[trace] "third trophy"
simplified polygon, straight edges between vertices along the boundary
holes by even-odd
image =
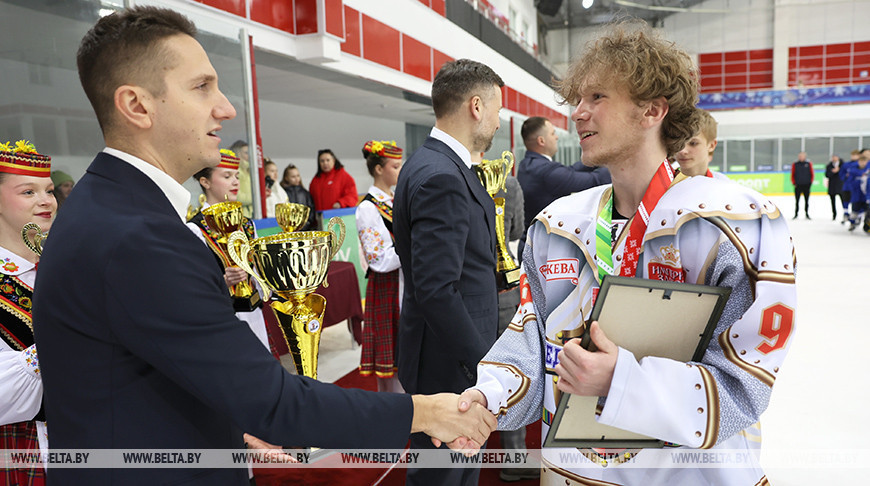
[[[283,232],[293,232],[299,229],[305,225],[309,217],[310,209],[307,205],[295,203],[280,203],[275,205],[275,213],[277,222]]]
[[[498,192],[505,189],[505,181],[514,164],[514,157],[510,151],[503,151],[501,159],[489,160],[483,160],[474,167],[475,172],[487,191],[493,199],[495,205],[497,249],[497,285],[500,290],[509,289],[519,284],[520,269],[507,251],[504,233],[505,199],[500,197],[494,197]]]

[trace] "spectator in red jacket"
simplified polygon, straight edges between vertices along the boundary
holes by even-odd
[[[318,150],[318,170],[311,182],[309,189],[317,211],[340,208],[355,207],[358,202],[358,196],[354,179],[348,174],[341,163],[330,149]]]

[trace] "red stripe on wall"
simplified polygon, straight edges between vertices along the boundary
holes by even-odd
[[[449,62],[455,60],[449,56],[434,48],[432,48],[433,57],[432,55],[433,62],[432,65],[433,79],[444,63]]]
[[[309,34],[318,32],[317,13],[317,9],[316,0],[295,0],[295,16],[296,32],[298,35]]]
[[[341,44],[341,50],[346,53],[351,54],[356,56],[360,56],[361,49],[360,28],[360,17],[359,12],[354,9],[344,5],[345,27],[344,36],[345,42]]]
[[[295,34],[295,29],[294,14],[291,2],[275,2],[271,0],[252,0],[251,5],[251,20],[270,26],[291,34]]]
[[[431,49],[429,46],[406,35],[402,34],[402,47],[403,71],[406,73],[428,81],[432,81]]]
[[[340,38],[343,37],[344,31],[344,18],[343,0],[324,0],[325,10],[325,24],[326,32]]]
[[[396,70],[401,70],[400,59],[400,32],[390,27],[383,23],[363,14],[362,19],[363,56],[364,58]]]
[[[434,11],[442,16],[446,16],[446,0],[431,0],[431,7]]]
[[[194,0],[200,3],[228,12],[241,17],[246,17],[245,0]]]

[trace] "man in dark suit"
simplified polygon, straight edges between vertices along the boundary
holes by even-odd
[[[407,161],[399,177],[394,204],[394,231],[397,250],[405,277],[405,289],[398,334],[398,375],[403,388],[410,393],[460,392],[475,383],[477,363],[493,344],[497,331],[498,308],[495,272],[495,210],[493,201],[472,170],[472,153],[488,151],[499,124],[499,111],[502,107],[501,88],[504,83],[489,67],[475,61],[461,59],[443,65],[432,83],[432,101],[437,123],[426,141]],[[456,485],[477,483],[479,469],[408,469],[408,484]],[[411,448],[432,447],[424,434],[413,434]]]
[[[217,74],[195,36],[195,26],[186,18],[169,10],[141,6],[105,17],[84,37],[78,53],[79,76],[100,122],[107,146],[94,160],[53,227],[42,258],[35,292],[34,317],[45,390],[45,405],[52,428],[51,446],[60,449],[242,449],[244,431],[276,444],[346,448],[372,447],[402,449],[410,432],[424,432],[448,442],[463,436],[482,444],[495,422],[484,408],[449,418],[444,414],[459,401],[449,394],[431,397],[382,394],[344,389],[287,373],[243,323],[235,318],[227,288],[210,252],[186,227],[183,220],[190,195],[181,184],[202,167],[218,165],[221,122],[235,117],[235,110],[218,88]],[[48,484],[96,485],[109,484],[248,484],[247,469],[72,469],[52,468]]]
[[[517,174],[524,196],[525,228],[526,232],[537,215],[547,206],[558,198],[596,186],[611,183],[610,174],[606,167],[589,168],[578,162],[572,168],[552,160],[558,149],[558,136],[552,123],[545,117],[530,117],[522,125],[521,134],[527,153],[518,165]],[[522,258],[525,241],[525,231],[518,246],[518,257]]]

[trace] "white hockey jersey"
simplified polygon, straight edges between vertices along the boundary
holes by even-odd
[[[756,458],[760,443],[759,416],[766,409],[774,382],[793,336],[796,300],[794,251],[788,228],[778,208],[760,194],[736,184],[707,177],[678,177],[651,212],[643,240],[636,277],[729,287],[733,290],[701,363],[685,363],[649,356],[638,361],[629,351],[620,348],[608,397],[599,400],[599,422],[680,445],[669,450],[676,452],[688,448],[736,451],[752,465],[712,467],[675,467],[673,456],[652,449],[627,451],[622,455],[650,468],[620,467],[620,460],[606,462],[590,450],[581,452],[587,459],[576,467],[558,467],[558,449],[544,449],[542,484],[627,484],[744,485],[767,484]],[[499,429],[512,430],[543,417],[543,437],[561,396],[551,372],[562,343],[556,333],[577,329],[590,315],[598,286],[595,232],[597,215],[612,193],[612,186],[601,186],[557,200],[538,215],[529,232],[522,263],[520,308],[506,331],[479,364],[477,386],[487,398],[490,411],[499,414]],[[619,274],[625,243],[625,230],[613,246],[614,274]]]

